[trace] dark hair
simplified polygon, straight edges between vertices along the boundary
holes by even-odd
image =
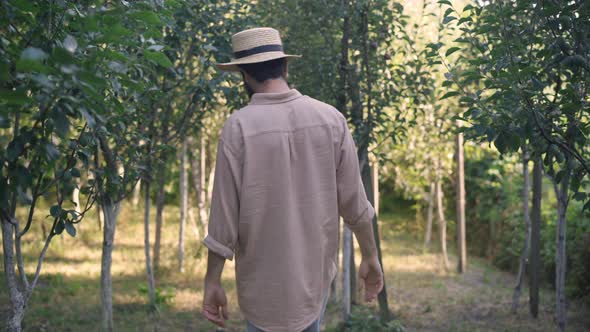
[[[286,58],[281,58],[257,63],[247,64],[241,64],[237,66],[254,78],[257,82],[261,83],[269,79],[273,79],[277,78],[282,77],[286,67],[287,63]]]

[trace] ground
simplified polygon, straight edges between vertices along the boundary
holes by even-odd
[[[509,312],[515,276],[498,270],[482,259],[469,257],[468,272],[460,275],[454,272],[455,260],[451,254],[451,271],[445,271],[441,264],[436,245],[427,252],[423,251],[421,241],[406,235],[395,226],[409,223],[399,216],[384,216],[380,223],[383,236],[382,245],[390,308],[406,331],[554,331],[552,291],[548,288],[542,289],[540,314],[537,320],[530,318],[527,307],[528,290],[524,288],[520,311],[515,316]],[[166,207],[163,236],[162,259],[163,265],[157,275],[157,285],[161,303],[159,312],[148,312],[143,241],[142,209],[125,204],[122,210],[117,228],[113,265],[114,315],[116,331],[215,331],[215,327],[207,322],[199,313],[205,267],[205,250],[189,226],[187,233],[185,272],[179,272],[177,257],[178,207]],[[98,331],[100,327],[100,304],[99,289],[101,237],[96,217],[91,215],[80,225],[76,239],[64,233],[51,244],[44,263],[38,287],[34,292],[23,324],[25,331]],[[227,331],[244,331],[244,322],[237,305],[233,268],[233,262],[228,262],[222,278],[228,294],[230,318]],[[27,272],[32,273],[42,244],[40,218],[23,243]],[[571,302],[568,309],[568,331],[590,331],[590,309],[581,303]],[[334,304],[329,304],[325,324],[329,331],[339,330],[340,308]],[[4,322],[8,308],[8,295],[5,286],[0,288],[0,319]],[[376,310],[374,302],[368,308]],[[5,285],[3,274],[0,282]]]

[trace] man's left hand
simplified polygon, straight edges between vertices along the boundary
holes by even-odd
[[[224,321],[228,319],[227,304],[227,300],[225,291],[220,283],[205,283],[204,297],[203,304],[203,313],[206,318],[210,321],[221,327],[225,327],[225,323]]]

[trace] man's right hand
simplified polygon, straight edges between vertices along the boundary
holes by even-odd
[[[364,286],[365,292],[365,301],[370,302],[374,300],[381,291],[383,287],[383,273],[377,257],[376,255],[369,258],[363,258],[360,264],[359,269],[359,281],[362,281],[361,287]]]

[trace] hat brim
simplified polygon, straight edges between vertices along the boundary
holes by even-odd
[[[224,63],[217,63],[216,66],[219,69],[223,71],[236,72],[240,71],[238,65],[243,64],[248,64],[268,61],[281,58],[285,58],[289,59],[300,58],[302,55],[295,55],[287,54],[280,52],[269,52],[261,53],[245,57],[238,59],[234,59],[230,62]]]

